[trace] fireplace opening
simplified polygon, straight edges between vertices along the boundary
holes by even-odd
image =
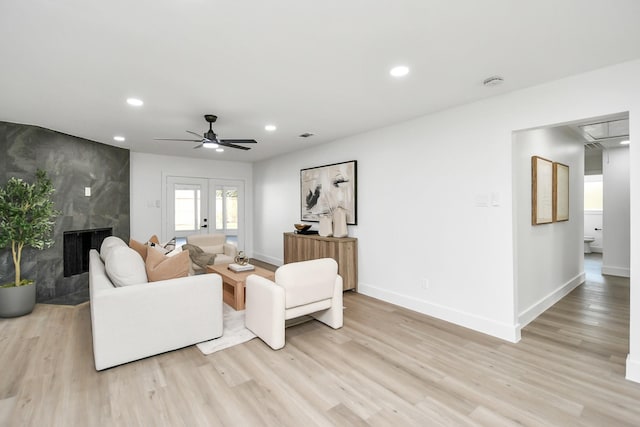
[[[64,277],[68,277],[86,272],[88,272],[89,266],[89,253],[90,249],[99,249],[102,242],[105,238],[112,235],[112,228],[99,228],[95,229],[64,231],[63,236],[64,240],[63,244],[64,260]]]

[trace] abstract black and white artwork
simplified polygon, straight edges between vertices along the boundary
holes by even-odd
[[[357,200],[356,196],[357,184],[357,161],[351,161],[304,169],[301,170],[301,221],[317,222],[321,216],[326,215],[331,216],[336,209],[341,208],[345,210],[348,225],[357,225]]]

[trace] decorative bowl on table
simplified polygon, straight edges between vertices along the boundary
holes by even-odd
[[[311,228],[311,225],[309,224],[294,224],[294,228],[295,227],[297,231],[302,232],[306,231]]]

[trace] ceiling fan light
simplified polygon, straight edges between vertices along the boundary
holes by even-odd
[[[276,126],[272,124],[269,124],[265,126],[265,130],[268,131],[274,131],[278,128]]]
[[[209,141],[205,141],[207,142],[203,142],[203,146],[204,148],[217,149],[219,148],[219,145]]]
[[[127,139],[123,136],[121,136],[117,135],[119,136],[115,136],[112,138],[116,141],[121,142],[123,142]]]
[[[218,147],[217,149],[216,147],[216,152],[224,152],[224,149],[220,147]]]

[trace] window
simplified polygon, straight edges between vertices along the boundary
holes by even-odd
[[[603,211],[603,182],[602,175],[588,175],[584,177],[584,210],[594,210]]]

